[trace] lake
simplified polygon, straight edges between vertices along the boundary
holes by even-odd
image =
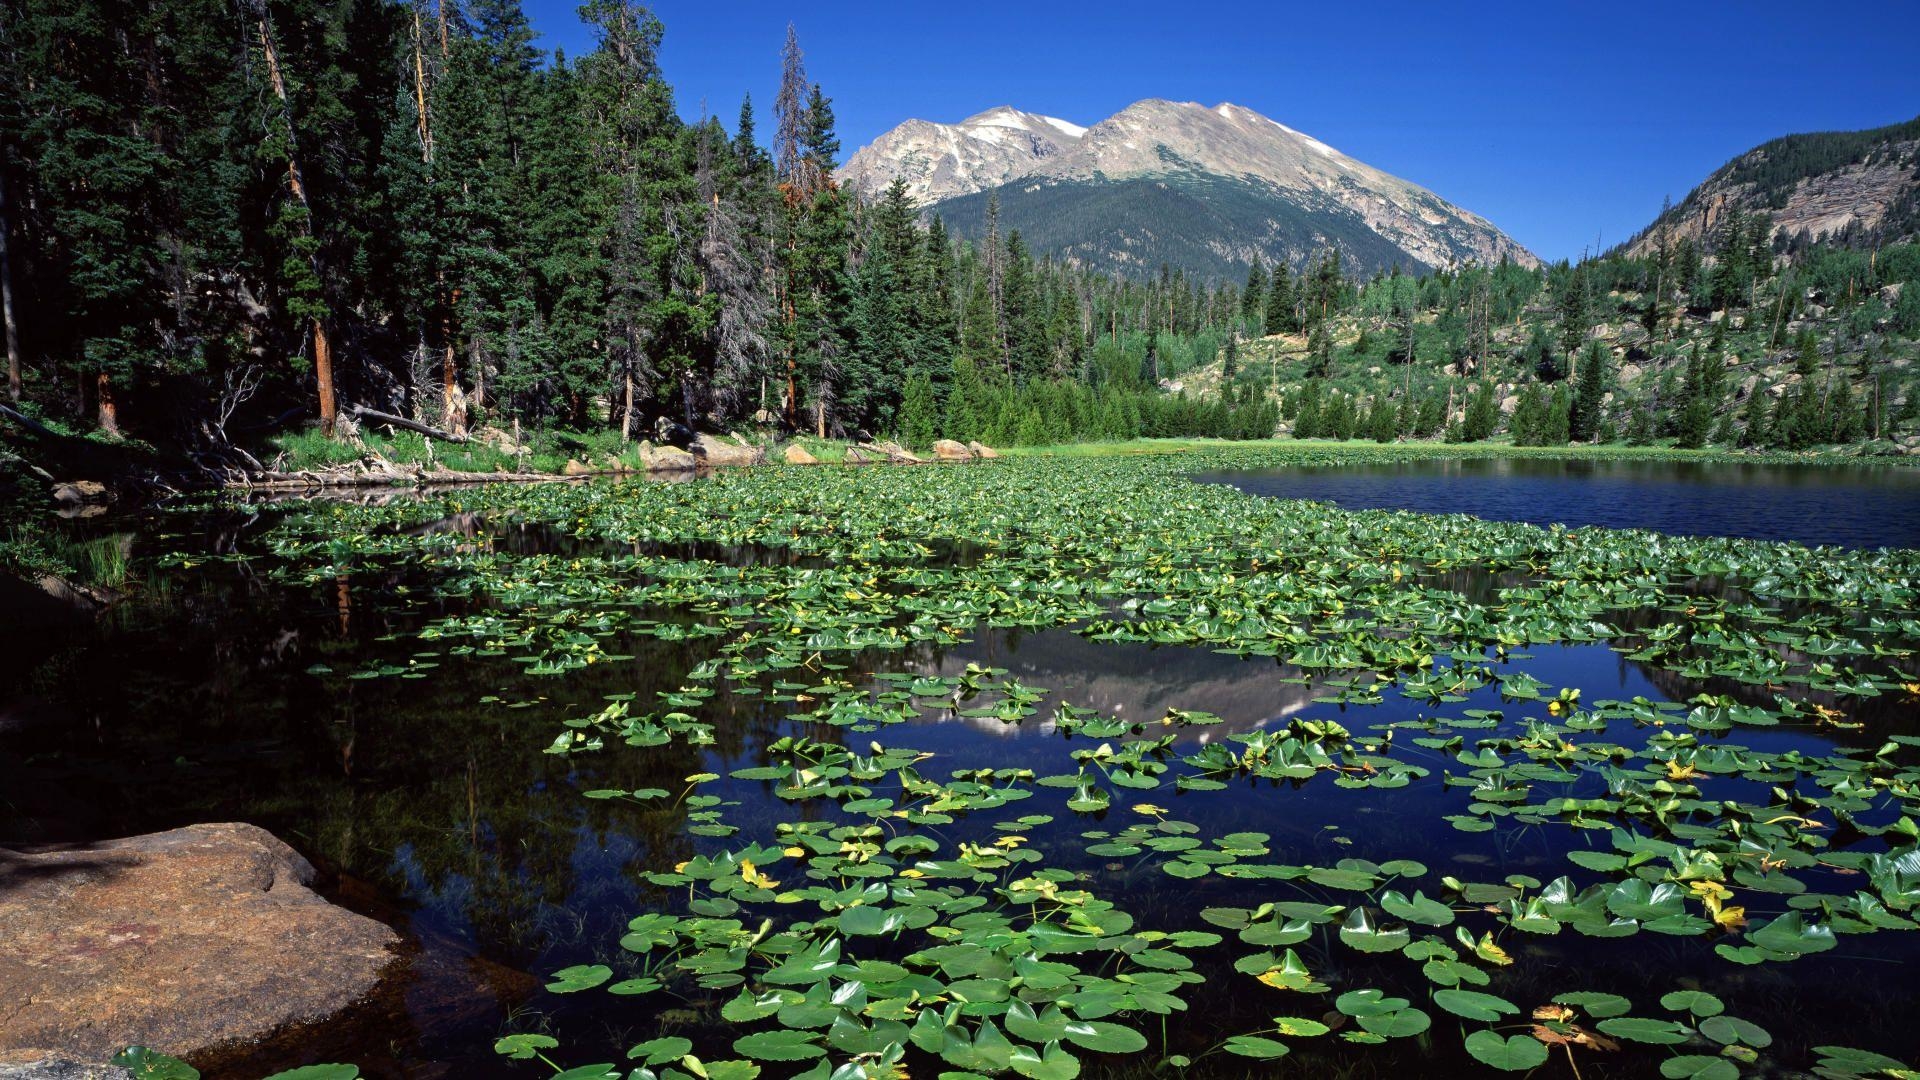
[[[1488,519],[1574,527],[1639,528],[1679,535],[1729,536],[1859,548],[1920,546],[1920,470],[1902,466],[1786,465],[1525,457],[1473,457],[1204,474],[1201,479],[1230,484],[1258,496],[1322,500],[1350,509],[1393,509],[1432,513],[1465,513]]]
[[[1665,1057],[1749,1045],[1766,1068],[1808,1069],[1827,1045],[1914,1057],[1920,882],[1908,829],[1920,804],[1913,693],[1920,556],[1685,540],[1658,551],[1606,532],[1579,539],[1509,523],[1362,513],[1258,498],[1183,479],[1192,461],[724,473],[690,483],[487,489],[366,506],[314,502],[206,509],[93,525],[130,536],[140,588],[103,618],[0,629],[0,841],[61,842],[239,819],[269,828],[323,868],[329,897],[395,924],[420,945],[381,997],[297,1037],[201,1062],[216,1080],[314,1061],[352,1060],[377,1077],[551,1075],[492,1050],[506,1033],[552,1033],[562,1065],[618,1060],[646,1040],[684,1037],[709,1062],[746,1056],[733,1040],[764,1029],[765,1076],[789,1076],[905,1035],[915,993],[963,1007],[937,1056],[913,1041],[914,1075],[997,1064],[982,1019],[1034,1052],[1079,1055],[1085,1076],[1141,1075],[1168,1054],[1194,1059],[1190,1076],[1484,1072],[1482,1029],[1524,1036],[1529,1012],[1564,997],[1583,1078],[1651,1075]],[[1492,517],[1503,481],[1535,493],[1505,501],[1515,514],[1591,483],[1625,516],[1688,491],[1801,492],[1835,510],[1864,471],[1827,485],[1704,475],[1632,486],[1619,471],[1484,461],[1280,469],[1259,455],[1227,455],[1205,476],[1298,499],[1460,482]],[[800,949],[826,931],[850,959],[817,980],[778,967],[789,951],[739,961],[754,988],[793,995],[726,1020],[741,969],[713,944],[619,945],[650,912],[696,937],[770,917]],[[669,984],[649,994],[543,990],[555,970],[592,965]],[[1699,990],[1765,1032],[1743,1034],[1660,1002]],[[1749,923],[1717,926],[1693,882],[1721,882]],[[1063,1041],[1055,1008],[1147,1037],[1100,1028]],[[1718,529],[1746,519],[1721,494],[1703,504]],[[879,908],[886,922],[856,923],[847,906]],[[1560,1048],[1539,1075],[1573,1075]]]

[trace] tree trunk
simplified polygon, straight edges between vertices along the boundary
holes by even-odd
[[[466,423],[464,402],[458,379],[456,340],[452,311],[459,298],[459,291],[456,287],[449,296],[447,307],[443,309],[441,324],[442,342],[443,426],[452,431],[464,431]]]
[[[263,0],[256,0],[254,7],[257,31],[272,90],[280,105],[288,137],[287,169],[290,192],[305,212],[303,230],[309,237],[313,234],[312,209],[308,200],[299,163],[293,118],[287,92],[271,30],[268,11]],[[319,416],[323,436],[332,438],[336,428],[337,408],[333,376],[331,348],[323,316],[313,316],[311,325]]]
[[[122,438],[122,433],[118,417],[117,403],[114,397],[109,376],[103,371],[96,375],[96,393],[98,425],[104,433],[113,438]]]
[[[418,135],[424,163],[431,164],[433,155],[433,145],[429,118],[427,96],[427,75],[425,70],[420,13],[417,6],[413,12],[414,76]]]
[[[337,424],[337,401],[334,384],[331,345],[323,320],[317,317],[312,320],[311,327],[320,424],[323,436],[330,438],[334,436]]]
[[[11,271],[7,245],[10,222],[7,212],[4,167],[4,155],[0,155],[0,311],[4,317],[4,332],[7,361],[8,398],[17,403],[22,399],[23,384],[17,328],[13,306]]]
[[[634,410],[635,388],[633,377],[630,368],[623,372],[623,401],[620,426],[622,443],[630,442]]]
[[[486,394],[487,380],[485,354],[480,336],[476,334],[469,340],[470,359],[469,364],[473,388],[469,411],[470,419],[483,419],[486,406]]]
[[[430,437],[453,443],[464,443],[468,441],[468,435],[441,429],[403,417],[356,405],[351,412],[356,418],[367,419],[417,432]]]

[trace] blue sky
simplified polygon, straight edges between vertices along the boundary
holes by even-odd
[[[908,117],[950,122],[1003,103],[1089,125],[1147,96],[1247,106],[1483,215],[1544,258],[1570,257],[1623,240],[1731,156],[1781,133],[1879,126],[1920,115],[1920,3],[1579,3],[1475,4],[1189,2],[1062,4],[1031,1],[777,3],[758,0],[659,0],[653,7],[667,28],[661,59],[683,115],[698,117],[703,104],[732,127],[743,93],[753,94],[765,142],[786,25],[796,23],[811,78],[833,99],[845,154]],[[544,46],[578,54],[593,47],[571,0],[524,0]]]

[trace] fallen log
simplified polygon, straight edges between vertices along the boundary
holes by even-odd
[[[368,420],[410,430],[431,437],[454,443],[467,443],[468,436],[446,431],[414,420],[356,405],[350,410],[350,414],[357,419]]]

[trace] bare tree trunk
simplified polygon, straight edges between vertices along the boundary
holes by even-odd
[[[360,406],[356,406],[350,411],[355,418],[373,421],[402,428],[451,443],[464,443],[468,441],[467,435],[438,428],[407,418]]]
[[[312,209],[307,197],[298,158],[293,121],[285,83],[272,37],[267,9],[263,1],[255,4],[256,26],[272,89],[280,105],[288,137],[287,169],[290,192],[306,212],[303,230],[312,235]],[[323,435],[331,439],[337,424],[337,406],[332,367],[332,352],[323,317],[316,315],[310,320],[320,422]]]
[[[464,431],[466,426],[466,411],[458,379],[456,340],[453,312],[460,296],[457,286],[451,293],[441,321],[442,351],[443,426],[452,431]]]
[[[471,416],[477,418],[482,417],[486,407],[486,390],[487,384],[485,355],[480,336],[476,334],[469,340],[470,358],[469,364],[473,386],[469,412]]]
[[[8,393],[11,401],[19,402],[23,394],[23,384],[17,328],[13,306],[11,271],[7,245],[10,220],[7,213],[4,165],[4,156],[0,154],[0,310],[4,316],[4,331],[7,360]]]
[[[425,68],[420,12],[416,6],[413,12],[414,76],[416,100],[417,123],[423,162],[431,164],[433,153],[433,145],[429,119],[427,96],[427,76]]]
[[[337,402],[333,377],[331,346],[323,321],[317,317],[311,321],[311,329],[321,430],[325,437],[333,438],[337,424]]]
[[[96,375],[96,390],[98,426],[110,437],[119,438],[123,435],[118,420],[117,402],[114,397],[109,376],[103,371]]]
[[[631,441],[635,394],[634,380],[629,366],[623,373],[624,400],[621,413],[621,438],[623,443]]]

